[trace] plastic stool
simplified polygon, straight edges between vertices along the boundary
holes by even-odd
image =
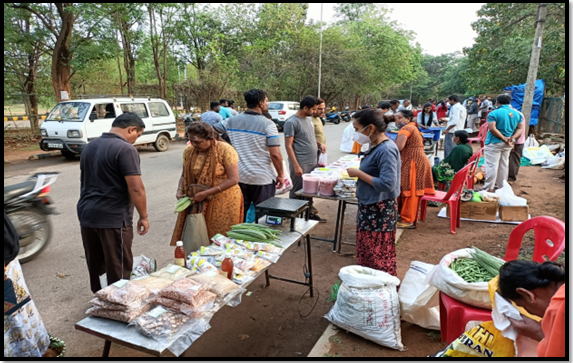
[[[467,323],[471,321],[491,321],[492,319],[491,315],[492,311],[471,306],[452,298],[441,292],[439,292],[440,308],[440,320],[441,340],[449,344],[463,334]]]

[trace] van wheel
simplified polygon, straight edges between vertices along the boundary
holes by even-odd
[[[163,152],[168,150],[170,141],[168,137],[163,134],[158,136],[158,137],[153,145],[156,150],[160,152]]]
[[[75,158],[77,154],[72,152],[68,150],[63,149],[61,152],[64,157],[69,160],[75,160]]]

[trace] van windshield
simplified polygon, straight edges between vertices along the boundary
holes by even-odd
[[[90,108],[91,103],[79,102],[67,102],[63,103],[58,103],[48,116],[45,121],[61,121],[82,122],[84,119],[86,114]]]

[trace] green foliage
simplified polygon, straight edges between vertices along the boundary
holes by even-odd
[[[498,92],[505,87],[526,82],[531,52],[535,31],[534,25],[537,13],[538,3],[486,3],[478,12],[480,19],[472,24],[473,29],[478,33],[475,44],[470,48],[465,48],[464,53],[468,56],[469,64],[465,76],[469,87],[477,92]],[[565,3],[548,3],[548,13],[544,29],[541,54],[537,79],[545,79],[549,93],[562,94],[565,84]]]

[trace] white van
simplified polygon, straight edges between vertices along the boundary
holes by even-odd
[[[100,137],[104,131],[108,133],[115,118],[125,112],[132,112],[141,117],[146,126],[142,135],[136,140],[135,145],[152,144],[158,152],[166,151],[169,147],[170,140],[175,138],[176,132],[176,120],[167,102],[161,99],[147,98],[99,98],[68,101],[58,103],[43,122],[40,128],[42,139],[39,143],[41,149],[45,151],[54,150],[60,150],[63,156],[67,158],[73,158],[81,153],[83,149],[90,141]]]
[[[300,106],[299,102],[287,101],[272,101],[269,105],[269,109],[268,111],[272,117],[272,119],[278,127],[278,130],[282,130],[286,121],[289,117],[293,115],[299,110]]]

